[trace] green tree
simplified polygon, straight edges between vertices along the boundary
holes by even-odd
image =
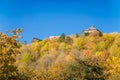
[[[63,32],[59,38],[59,41],[62,42],[64,42],[65,38],[65,34]]]
[[[36,42],[43,41],[41,39],[37,38],[34,37],[31,42]]]
[[[77,39],[79,36],[79,34],[77,33],[75,35]]]

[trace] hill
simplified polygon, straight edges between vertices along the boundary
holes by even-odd
[[[16,64],[18,67],[18,68],[22,75],[24,74],[25,78],[24,76],[25,79],[34,80],[119,80],[120,78],[120,34],[118,33],[113,33],[109,34],[103,33],[103,34],[98,30],[94,30],[87,35],[83,32],[82,34],[76,35],[65,36],[65,34],[63,33],[59,36],[56,37],[56,36],[44,39],[45,40],[31,42],[30,44],[26,45],[22,45],[21,50],[21,54],[17,55],[17,60]]]
[[[1,54],[0,61],[0,69],[1,73],[0,76],[0,80],[6,79],[7,80],[120,80],[120,34],[118,33],[112,33],[108,34],[106,33],[102,33],[97,29],[93,31],[88,31],[91,32],[86,34],[84,31],[80,34],[78,34],[67,36],[63,33],[59,36],[52,36],[52,37],[41,40],[37,38],[33,38],[32,42],[29,44],[21,44],[15,39],[19,37],[20,36],[16,36],[22,31],[20,29],[14,30],[12,31],[13,35],[9,36],[6,34],[1,33],[0,36],[0,51],[1,49],[0,56]]]

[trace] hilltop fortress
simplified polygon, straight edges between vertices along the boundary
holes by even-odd
[[[96,31],[101,32],[93,26],[92,26],[87,29],[83,30],[84,33],[91,33]]]
[[[92,25],[92,26],[87,29],[86,29],[82,31],[82,35],[86,36],[90,34],[94,35],[98,35],[101,36],[102,35],[101,31],[100,31],[97,29]]]

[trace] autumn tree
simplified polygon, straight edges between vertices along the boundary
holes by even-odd
[[[70,44],[74,43],[73,42],[72,38],[68,36],[65,38],[65,43]]]
[[[21,43],[17,42],[16,38],[20,37],[18,36],[21,31],[21,29],[17,29],[12,31],[13,35],[9,36],[7,36],[7,34],[0,33],[0,80],[18,80],[19,78],[17,67],[13,64],[16,62],[15,56],[20,53],[19,48],[20,48],[20,44]]]

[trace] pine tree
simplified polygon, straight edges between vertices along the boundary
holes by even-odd
[[[65,40],[65,34],[63,32],[59,38],[59,41],[62,42],[66,41]]]

